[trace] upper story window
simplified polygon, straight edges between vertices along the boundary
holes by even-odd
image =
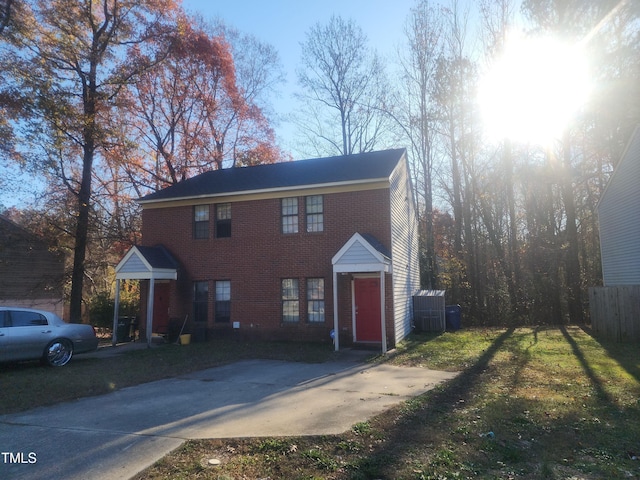
[[[222,204],[216,204],[216,237],[218,238],[231,237],[231,203],[226,203]]]
[[[323,195],[306,196],[306,228],[307,232],[321,232],[324,230],[323,207]]]
[[[292,197],[290,198],[285,198],[281,199],[282,230],[282,233],[298,233],[298,197]]]
[[[194,208],[194,223],[193,234],[195,239],[205,239],[209,238],[209,205],[196,205]]]

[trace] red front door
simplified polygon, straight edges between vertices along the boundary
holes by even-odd
[[[381,327],[380,282],[380,278],[356,278],[354,282],[356,341],[375,342],[379,342],[382,340]]]
[[[153,323],[153,332],[156,333],[165,334],[168,332],[169,322],[169,307],[170,287],[170,283],[160,283],[156,282],[154,289]]]

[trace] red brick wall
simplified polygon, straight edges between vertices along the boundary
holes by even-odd
[[[230,238],[215,238],[215,208],[210,208],[210,234],[208,239],[193,240],[193,206],[143,210],[143,244],[150,246],[163,244],[181,264],[176,284],[177,294],[172,300],[169,316],[181,318],[192,311],[192,285],[194,281],[209,281],[209,335],[233,334],[238,336],[275,339],[314,340],[329,341],[329,332],[333,327],[333,273],[331,259],[355,232],[372,234],[389,249],[391,238],[389,189],[380,189],[357,192],[324,194],[324,232],[307,233],[305,226],[305,196],[298,197],[299,233],[281,234],[281,203],[279,198],[273,199],[232,202],[232,233]],[[325,322],[321,324],[308,323],[306,311],[306,278],[325,278]],[[300,289],[300,322],[296,324],[282,324],[281,283],[282,278],[298,278]],[[215,280],[231,280],[231,325],[214,322]],[[344,276],[338,283],[341,291],[339,300],[341,340],[348,342],[351,337],[351,276]],[[391,280],[387,278],[387,309],[388,331],[391,338],[392,319]],[[232,322],[240,322],[240,329],[232,333]]]

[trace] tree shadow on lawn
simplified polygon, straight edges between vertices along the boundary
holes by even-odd
[[[565,326],[549,328],[561,334],[569,348],[547,352],[543,350],[533,351],[544,328],[536,328],[526,333],[510,329],[501,334],[477,360],[454,379],[386,413],[396,418],[378,416],[371,423],[379,422],[383,440],[370,449],[370,453],[351,464],[353,479],[389,478],[439,478],[438,474],[506,478],[515,475],[524,478],[557,478],[577,474],[592,478],[623,478],[622,472],[637,470],[629,452],[636,452],[638,408],[635,404],[622,406],[596,365],[590,363],[588,344],[576,339]],[[540,361],[540,355],[559,355],[557,366]],[[584,371],[584,383],[577,369]]]
[[[407,448],[413,448],[417,445],[429,445],[438,441],[428,435],[433,432],[425,425],[436,425],[442,423],[456,407],[471,400],[470,396],[478,382],[482,381],[482,374],[488,368],[491,361],[504,344],[514,334],[515,328],[509,328],[492,343],[473,365],[466,369],[453,379],[427,393],[429,398],[426,404],[417,403],[420,413],[425,415],[418,419],[416,414],[410,415],[406,418],[402,419],[400,415],[392,430],[386,430],[385,435],[385,441],[370,455],[361,459],[351,467],[363,478],[386,478],[381,472],[396,472],[407,455]],[[411,408],[412,403],[410,399],[406,408]],[[443,458],[443,463],[448,460]]]
[[[602,348],[606,350],[610,357],[616,360],[620,366],[624,369],[640,383],[640,365],[638,362],[638,342],[628,343],[623,343],[598,337],[591,329],[586,326],[581,326],[580,329],[588,335],[599,344]]]
[[[571,336],[566,327],[563,324],[559,329],[571,347],[573,353],[578,360],[585,374],[588,378],[592,386],[596,392],[599,399],[608,403],[612,403],[613,400],[605,389],[601,381],[595,373],[575,339]]]

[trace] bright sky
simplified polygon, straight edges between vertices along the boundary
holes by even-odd
[[[282,88],[282,98],[272,100],[277,115],[287,115],[293,107],[292,94],[296,87],[296,69],[300,63],[301,51],[300,44],[311,27],[318,22],[327,23],[332,14],[341,16],[346,19],[353,19],[363,30],[367,36],[371,46],[384,56],[391,56],[397,47],[402,41],[405,21],[415,0],[259,0],[183,0],[183,6],[187,11],[201,13],[206,19],[219,17],[228,25],[234,27],[244,33],[252,34],[261,41],[268,43],[277,49],[288,81]],[[291,151],[293,146],[287,143],[293,133],[293,127],[282,121],[276,128],[282,147]],[[298,157],[293,150],[294,159]]]

